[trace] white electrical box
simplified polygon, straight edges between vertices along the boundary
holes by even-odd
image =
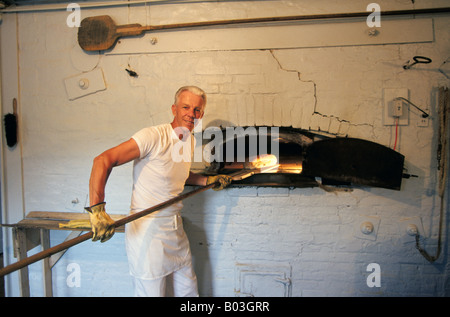
[[[400,97],[408,99],[408,89],[384,89],[383,92],[384,107],[383,114],[383,125],[409,125],[409,107],[408,103],[401,99],[397,99]]]
[[[390,103],[391,108],[390,115],[390,116],[395,118],[399,118],[403,116],[403,100],[401,99],[394,99],[394,101]]]

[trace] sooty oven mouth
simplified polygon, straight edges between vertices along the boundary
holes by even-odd
[[[389,148],[373,142],[355,138],[329,137],[303,130],[289,127],[239,127],[239,129],[234,128],[221,128],[222,142],[217,142],[209,150],[215,158],[201,173],[207,175],[226,174],[231,175],[242,170],[247,171],[255,170],[255,149],[257,162],[260,157],[276,156],[276,166],[272,168],[263,168],[249,177],[234,181],[231,186],[235,187],[250,186],[273,187],[295,187],[300,188],[315,187],[323,185],[336,186],[366,186],[400,190],[402,179],[408,174],[403,174],[404,156]],[[204,140],[204,145],[212,140]],[[233,129],[233,134],[229,133]]]

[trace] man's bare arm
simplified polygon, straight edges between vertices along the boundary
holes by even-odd
[[[216,183],[217,181],[217,186],[213,187],[213,190],[221,190],[230,185],[232,181],[232,177],[227,175],[205,176],[191,172],[190,173],[188,179],[187,178],[186,184],[193,185],[198,185],[203,186],[208,185],[212,183]]]
[[[104,198],[105,200],[105,189],[106,183],[111,172],[114,167],[124,164],[139,157],[140,153],[139,149],[133,138],[115,147],[108,150],[97,156],[94,160],[89,183],[89,187],[90,207],[85,208],[89,213],[93,236],[92,240],[95,241],[100,240],[104,242],[108,240],[113,236],[115,231],[114,222],[106,212]]]
[[[105,187],[109,176],[113,168],[131,161],[139,157],[140,153],[139,149],[133,138],[124,142],[117,146],[106,151],[99,155],[94,159],[89,184],[89,190],[90,206],[94,205],[104,201],[105,197]]]
[[[207,177],[202,175],[191,172],[190,173],[188,179],[186,180],[186,184],[190,185],[194,185],[205,186],[207,181]]]

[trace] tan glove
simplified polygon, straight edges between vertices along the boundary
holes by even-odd
[[[223,189],[229,185],[232,181],[233,180],[231,176],[225,175],[218,175],[214,176],[208,176],[206,185],[208,185],[216,182],[220,183],[217,186],[213,187],[213,190],[218,191]]]
[[[91,224],[89,220],[87,219],[85,220],[72,220],[66,223],[59,223],[59,228],[79,229],[91,229]]]
[[[93,235],[92,241],[100,240],[102,243],[108,240],[114,235],[115,229],[114,220],[106,213],[105,208],[105,202],[100,203],[90,207],[84,208],[89,212],[91,225],[92,229]]]

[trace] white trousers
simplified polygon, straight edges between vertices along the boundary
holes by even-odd
[[[198,297],[197,279],[194,271],[192,265],[188,265],[164,277],[156,279],[144,279],[134,278],[135,296],[140,297]]]

